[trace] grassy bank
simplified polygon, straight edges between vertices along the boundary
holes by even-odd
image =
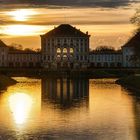
[[[132,75],[130,76],[124,77],[119,79],[119,80],[116,81],[116,83],[120,84],[128,88],[133,89],[131,88],[138,90],[140,90],[140,75]]]
[[[0,74],[0,89],[4,89],[9,86],[17,83],[14,79],[11,78],[4,75]]]

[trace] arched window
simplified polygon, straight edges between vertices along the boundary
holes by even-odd
[[[70,48],[70,53],[74,53],[74,49],[72,48]]]
[[[63,58],[67,58],[67,55],[63,55]]]
[[[57,48],[57,53],[61,53],[61,49],[59,48]]]
[[[67,49],[65,47],[63,50],[63,53],[67,53]]]
[[[57,58],[60,58],[62,56],[58,55],[57,54]]]

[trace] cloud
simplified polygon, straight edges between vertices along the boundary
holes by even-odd
[[[86,6],[91,7],[108,7],[113,8],[122,6],[126,6],[132,3],[139,3],[140,1],[138,0],[0,0],[0,4],[24,4],[39,5],[48,5],[63,6],[69,6],[88,7]]]
[[[1,27],[3,24],[3,26],[12,24],[13,25],[17,24],[36,25],[44,26],[49,25],[57,25],[63,23],[68,22],[71,24],[78,25],[76,24],[85,25],[107,25],[128,24],[129,22],[129,12],[123,12],[126,10],[122,10],[120,11],[119,9],[113,10],[115,9],[110,9],[110,12],[102,10],[100,10],[97,8],[81,8],[63,9],[56,9],[54,10],[46,8],[37,8],[33,9],[27,9],[25,10],[27,14],[29,12],[29,13],[30,14],[25,16],[25,20],[21,21],[13,15],[9,15],[9,11],[8,10],[6,11],[0,12],[0,19]],[[31,12],[36,13],[32,15],[31,16],[29,11],[33,11]],[[81,14],[82,12],[82,16]]]

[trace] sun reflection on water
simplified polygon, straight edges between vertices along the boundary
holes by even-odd
[[[12,95],[9,97],[9,103],[10,109],[13,114],[14,119],[16,124],[17,124],[21,125],[25,123],[27,118],[28,118],[32,105],[33,102],[31,97],[28,95],[24,93],[16,93]]]

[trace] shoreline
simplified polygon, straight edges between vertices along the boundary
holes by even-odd
[[[18,83],[17,81],[8,76],[1,74],[0,75],[0,90],[6,89],[10,86],[15,84]]]
[[[41,68],[35,69],[14,69],[0,68],[0,89],[3,88],[5,88],[9,86],[17,83],[17,81],[9,77],[28,77],[43,78],[47,78],[45,77],[51,78],[49,77],[54,78],[58,77],[61,78],[89,78],[93,79],[112,78],[118,78],[115,83],[121,85],[127,89],[140,92],[140,85],[139,87],[140,81],[140,75],[135,73],[139,73],[140,71],[140,69],[101,69],[97,69],[79,70],[58,70],[60,71],[53,70],[39,69]],[[131,82],[132,80],[132,84]]]
[[[140,96],[139,92],[140,94],[140,76],[133,75],[129,75],[131,76],[123,77],[121,78],[116,81],[116,84],[118,84],[131,91],[135,92],[137,92],[133,94],[138,95]]]
[[[57,70],[51,70],[39,68],[34,68],[36,69],[31,68],[25,69],[27,68],[0,68],[0,73],[6,75],[11,76],[9,77],[16,76],[32,76],[36,77],[45,76],[70,76],[74,77],[75,76],[77,77],[78,75],[85,76],[91,78],[118,78],[126,76],[135,74],[138,71],[140,71],[140,69],[112,69],[108,68],[100,69],[102,68],[90,69],[85,69],[69,70],[65,69],[64,71],[63,69]]]

